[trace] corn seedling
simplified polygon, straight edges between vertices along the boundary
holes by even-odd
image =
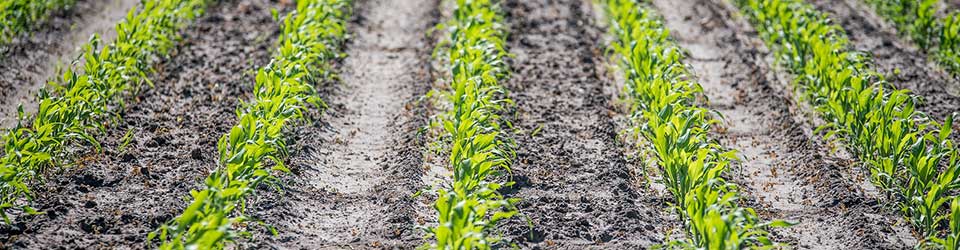
[[[281,35],[278,42],[279,48],[270,64],[259,70],[256,75],[253,101],[241,103],[236,112],[240,122],[218,141],[220,166],[205,179],[204,189],[191,191],[192,201],[179,216],[148,235],[148,242],[158,238],[161,242],[160,249],[221,249],[238,237],[249,236],[248,232],[235,229],[255,220],[245,215],[246,197],[253,194],[259,185],[271,185],[276,187],[278,178],[271,173],[289,173],[283,161],[288,154],[283,130],[287,123],[305,120],[304,114],[309,106],[327,108],[319,97],[313,85],[332,77],[330,62],[340,57],[339,49],[344,41],[346,33],[345,27],[351,2],[347,0],[300,0],[295,11],[283,18]]]
[[[10,223],[7,213],[8,209],[19,208],[28,213],[33,213],[33,209],[26,205],[32,198],[29,186],[36,183],[44,172],[51,167],[63,165],[68,158],[64,149],[68,144],[84,142],[91,144],[99,150],[99,144],[91,132],[104,131],[104,123],[114,115],[111,107],[119,106],[122,110],[124,94],[135,91],[144,83],[150,83],[146,76],[152,70],[150,65],[173,47],[178,39],[177,30],[203,12],[205,2],[201,0],[152,0],[143,2],[142,11],[130,10],[125,20],[116,26],[117,38],[113,43],[101,48],[99,38],[95,36],[83,48],[83,68],[79,70],[68,70],[56,81],[50,83],[51,90],[40,90],[38,112],[31,119],[20,109],[16,126],[3,135],[3,154],[0,158],[0,213],[6,222]]]
[[[8,43],[16,36],[28,30],[32,26],[45,19],[54,11],[64,9],[73,4],[75,0],[9,0],[0,2],[0,44],[4,44]]]
[[[505,105],[513,103],[507,98],[506,90],[499,85],[499,81],[507,77],[508,69],[504,59],[507,55],[504,44],[506,33],[503,29],[500,5],[495,0],[457,0],[452,20],[439,25],[438,29],[448,32],[437,48],[437,57],[449,64],[446,74],[451,88],[444,93],[452,107],[440,116],[439,123],[443,124],[445,139],[450,147],[449,161],[453,171],[453,183],[437,191],[438,198],[434,206],[438,213],[438,225],[427,232],[436,239],[428,248],[439,249],[489,249],[499,240],[490,234],[500,220],[509,218],[518,213],[514,207],[516,200],[503,198],[498,189],[513,183],[502,183],[491,179],[508,171],[514,155],[512,141],[502,135],[500,114]]]
[[[956,56],[960,53],[960,47],[957,43],[958,39],[957,12],[940,19],[936,15],[941,0],[865,0],[875,7],[879,14],[894,23],[898,30],[913,41],[924,51],[931,53],[941,65],[954,75],[960,74],[960,57]]]
[[[735,0],[737,4],[760,32],[760,36],[775,53],[777,60],[796,76],[794,85],[826,122],[817,129],[826,138],[846,147],[870,170],[873,183],[886,192],[922,236],[936,243],[944,223],[954,223],[944,212],[946,203],[953,199],[958,187],[958,152],[949,137],[954,117],[948,117],[943,124],[933,121],[914,108],[919,98],[906,91],[893,89],[882,76],[869,69],[866,57],[848,49],[848,41],[842,28],[831,23],[825,15],[816,11],[813,7],[798,0]]]
[[[960,11],[956,11],[943,19],[943,26],[940,32],[939,48],[937,56],[940,63],[950,72],[955,75],[960,75]]]
[[[939,0],[865,0],[875,8],[877,13],[889,20],[905,35],[911,38],[921,49],[926,50],[933,44],[936,33],[936,13]]]
[[[761,223],[753,209],[739,206],[737,201],[739,196],[736,186],[725,181],[721,175],[737,159],[736,152],[723,149],[716,141],[707,137],[712,125],[719,121],[711,117],[711,111],[698,107],[698,99],[704,99],[701,86],[691,79],[696,79],[682,62],[686,55],[669,39],[669,32],[647,6],[635,0],[604,0],[608,15],[611,20],[611,32],[615,37],[611,49],[625,74],[625,92],[632,105],[631,112],[634,132],[643,137],[655,153],[657,164],[663,172],[663,181],[674,198],[674,206],[680,218],[684,220],[689,236],[689,240],[670,243],[669,247],[691,249],[739,249],[772,247],[777,245],[768,239],[766,228],[773,226],[787,226],[787,222],[779,221]]]

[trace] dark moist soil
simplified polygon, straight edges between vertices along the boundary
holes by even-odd
[[[114,25],[124,18],[129,10],[138,5],[139,1],[135,0],[79,0],[66,10],[54,11],[50,17],[35,28],[22,34],[10,43],[0,45],[0,127],[7,128],[16,124],[18,105],[23,104],[25,112],[33,114],[37,110],[36,97],[38,90],[44,86],[50,78],[57,76],[57,68],[71,63],[81,53],[80,49],[95,32],[105,41],[111,41],[115,36]]]
[[[437,0],[365,0],[355,2],[353,19],[347,27],[352,36],[344,52],[349,56],[337,66],[342,67],[341,80],[322,89],[331,108],[315,124],[297,127],[292,133],[291,156],[287,163],[294,173],[283,178],[284,193],[268,192],[252,202],[253,215],[276,228],[280,235],[273,237],[262,227],[252,241],[244,243],[246,249],[378,249],[385,248],[412,249],[423,244],[424,235],[413,227],[418,224],[417,213],[420,209],[412,195],[425,186],[421,183],[425,137],[417,131],[427,125],[426,106],[416,101],[427,92],[431,82],[430,54],[434,44],[426,36],[427,30],[435,26],[438,19]]]
[[[765,61],[768,54],[761,50],[763,45],[752,32],[746,31],[735,22],[729,7],[710,0],[654,0],[654,4],[665,18],[665,24],[677,41],[690,55],[686,60],[693,68],[710,101],[708,107],[722,114],[724,123],[712,135],[725,147],[739,151],[743,162],[729,172],[729,180],[740,185],[746,200],[743,205],[755,208],[763,220],[782,219],[800,223],[790,228],[774,230],[774,239],[800,249],[907,249],[916,243],[907,226],[896,226],[898,215],[880,206],[880,202],[860,186],[859,180],[867,178],[857,165],[845,159],[832,156],[817,136],[813,135],[811,126],[794,102],[786,80],[775,78]]]
[[[663,241],[667,232],[680,227],[668,207],[666,198],[638,187],[635,172],[630,171],[627,155],[618,144],[618,130],[614,121],[615,111],[609,86],[615,83],[603,81],[598,65],[604,61],[599,41],[604,31],[593,24],[594,14],[589,1],[571,0],[508,0],[503,2],[507,24],[511,32],[507,42],[508,50],[516,56],[508,61],[513,73],[506,83],[517,109],[512,124],[523,133],[514,134],[518,156],[513,167],[512,174],[515,185],[505,192],[509,197],[521,199],[518,206],[522,214],[501,225],[508,244],[515,244],[525,249],[648,248]]]
[[[266,64],[271,56],[274,38],[278,35],[277,24],[272,20],[271,9],[282,7],[268,0],[234,0],[215,4],[194,24],[186,28],[181,49],[160,65],[157,73],[151,77],[157,87],[146,90],[129,102],[120,124],[111,125],[107,132],[99,137],[105,151],[82,157],[80,165],[49,176],[46,185],[38,188],[35,206],[46,215],[18,218],[13,226],[4,226],[0,234],[4,247],[22,249],[146,249],[146,235],[181,212],[191,189],[198,188],[202,181],[217,164],[216,142],[235,122],[235,108],[241,99],[246,99],[254,81],[253,70]],[[128,147],[121,149],[127,131],[132,133]]]
[[[948,1],[944,1],[944,14],[951,14],[955,12],[956,11],[960,11],[960,0],[946,0]]]
[[[884,75],[886,79],[900,89],[908,89],[925,100],[918,106],[918,110],[926,113],[938,121],[943,121],[945,117],[960,110],[960,84],[908,39],[898,36],[895,27],[873,12],[873,8],[859,0],[814,0],[809,2],[814,4],[819,10],[829,14],[833,21],[844,28],[854,48],[859,51],[863,51],[873,56],[873,68]]]

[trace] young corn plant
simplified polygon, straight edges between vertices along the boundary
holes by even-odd
[[[911,38],[919,46],[924,50],[929,49],[934,42],[937,27],[936,12],[940,0],[866,0],[869,4],[873,5],[878,14],[891,21],[905,35]]]
[[[450,147],[449,161],[453,172],[452,184],[438,189],[435,207],[438,213],[438,225],[427,230],[436,241],[423,248],[444,249],[490,249],[499,239],[491,235],[498,222],[516,215],[515,199],[508,199],[499,193],[500,189],[513,183],[497,181],[494,177],[504,175],[510,168],[511,162],[515,157],[513,142],[506,138],[501,130],[499,113],[512,102],[507,96],[506,90],[498,82],[507,77],[508,69],[504,59],[507,55],[504,46],[506,33],[503,29],[500,5],[494,0],[457,0],[452,19],[437,28],[448,32],[436,49],[438,58],[449,65],[446,73],[451,89],[442,93],[452,107],[438,118],[444,129],[444,138]]]
[[[816,11],[813,7],[798,0],[735,0],[737,4],[760,32],[760,36],[775,53],[777,60],[796,76],[794,85],[825,121],[818,129],[825,137],[850,150],[870,170],[873,183],[886,192],[909,220],[917,231],[930,242],[939,242],[945,224],[953,223],[945,211],[945,204],[955,198],[958,186],[958,150],[948,138],[952,131],[953,116],[949,117],[942,124],[932,120],[914,108],[919,98],[904,90],[896,90],[879,75],[868,67],[866,56],[848,50],[848,41],[842,28],[831,23],[825,15]]]
[[[960,75],[960,11],[954,11],[953,13],[943,19],[943,26],[939,34],[939,48],[937,56],[939,62],[950,72],[955,76]]]
[[[879,14],[894,23],[903,34],[913,40],[922,50],[932,54],[935,59],[949,72],[955,76],[960,75],[960,58],[956,55],[960,54],[960,47],[958,43],[957,12],[942,18],[935,16],[941,0],[865,0],[873,6]]]
[[[114,42],[101,48],[99,38],[95,36],[83,48],[83,68],[66,71],[60,79],[50,83],[50,90],[41,90],[38,96],[39,104],[38,112],[30,118],[20,108],[18,124],[1,136],[3,150],[0,156],[0,214],[6,223],[11,223],[7,213],[11,209],[19,209],[27,213],[35,213],[28,203],[33,198],[29,186],[37,183],[42,175],[51,167],[64,165],[69,158],[64,149],[69,145],[79,143],[89,143],[99,150],[99,144],[92,134],[97,131],[103,132],[105,123],[115,115],[112,107],[123,107],[125,94],[136,91],[143,83],[151,84],[146,76],[152,71],[151,64],[167,54],[178,39],[177,31],[203,12],[205,2],[201,0],[145,0],[141,10],[131,9],[124,21],[116,25],[117,37]]]
[[[950,206],[949,223],[949,233],[943,238],[933,238],[932,243],[928,243],[927,247],[932,248],[951,249],[960,249],[960,198],[953,198]]]
[[[73,4],[76,0],[9,0],[0,2],[0,44],[4,44],[8,43],[19,34],[25,32],[33,26],[47,18],[51,12],[64,9]]]
[[[737,159],[736,152],[723,149],[716,141],[707,137],[712,125],[719,121],[711,117],[711,111],[698,106],[699,100],[704,98],[701,87],[682,61],[686,55],[670,40],[669,32],[645,4],[635,0],[604,0],[607,13],[611,21],[611,32],[616,38],[611,45],[611,49],[625,74],[625,94],[632,103],[632,119],[634,131],[645,139],[646,146],[652,147],[656,157],[656,162],[663,174],[663,181],[674,198],[676,211],[685,224],[690,239],[671,243],[668,247],[688,249],[739,249],[776,247],[775,243],[769,240],[767,229],[772,226],[788,226],[784,221],[761,222],[752,208],[739,207],[738,202],[739,194],[735,185],[726,182],[721,175]]]
[[[332,79],[331,62],[341,56],[338,50],[343,44],[346,33],[345,27],[351,4],[351,0],[300,0],[295,11],[285,16],[282,25],[282,33],[278,42],[279,47],[272,61],[266,66],[258,70],[255,80],[253,101],[241,103],[236,111],[240,122],[220,139],[218,144],[220,164],[205,180],[203,189],[191,191],[192,202],[184,209],[183,213],[148,235],[148,243],[158,238],[161,242],[160,249],[221,249],[239,237],[249,236],[249,232],[238,230],[248,223],[258,221],[245,215],[246,199],[261,185],[279,186],[277,177],[273,173],[283,174],[289,172],[283,161],[288,155],[286,141],[283,131],[288,123],[306,120],[305,113],[309,107],[326,108],[325,104],[317,95],[314,85],[326,79]]]

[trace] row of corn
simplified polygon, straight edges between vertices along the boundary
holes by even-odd
[[[204,181],[203,188],[191,192],[193,201],[184,209],[183,213],[148,236],[148,242],[158,238],[161,242],[160,249],[221,249],[228,243],[249,233],[243,230],[245,225],[256,221],[244,215],[245,201],[260,185],[276,185],[278,178],[271,173],[288,173],[283,161],[288,154],[284,130],[287,124],[305,120],[305,113],[310,106],[321,108],[327,107],[318,96],[313,85],[331,77],[330,63],[342,55],[338,52],[344,41],[346,33],[345,27],[350,11],[351,0],[299,0],[295,11],[285,16],[276,54],[268,65],[258,70],[255,80],[253,100],[241,103],[236,111],[239,123],[219,139],[220,165]]]
[[[117,39],[103,47],[99,38],[95,36],[83,47],[82,68],[67,70],[61,77],[50,83],[48,89],[41,90],[38,96],[38,110],[36,114],[26,114],[20,109],[17,124],[2,135],[3,150],[0,154],[0,215],[9,223],[8,213],[11,208],[34,214],[29,205],[32,198],[30,187],[40,181],[43,174],[52,167],[65,165],[70,159],[65,151],[68,146],[87,143],[99,149],[99,144],[91,133],[104,130],[107,123],[118,119],[115,115],[117,107],[124,107],[124,98],[141,87],[143,83],[151,84],[147,78],[152,69],[151,64],[167,54],[179,38],[177,31],[204,11],[205,0],[149,0],[143,2],[139,10],[133,8],[121,23],[116,25]]]
[[[438,29],[446,32],[437,47],[435,57],[442,62],[445,81],[449,83],[449,88],[440,93],[450,105],[437,121],[443,126],[442,140],[449,146],[449,163],[452,170],[452,182],[438,189],[434,206],[438,213],[438,226],[429,229],[429,234],[436,239],[430,247],[436,249],[489,249],[499,241],[491,232],[499,222],[516,214],[514,204],[516,200],[504,198],[498,191],[509,184],[496,177],[508,172],[514,155],[512,142],[501,131],[501,120],[499,113],[512,102],[499,82],[507,77],[509,72],[504,60],[507,55],[504,46],[506,33],[503,29],[501,10],[497,0],[457,0],[451,20],[438,25]]]
[[[877,13],[889,20],[903,33],[916,43],[922,50],[933,54],[936,60],[954,75],[960,75],[960,11],[955,10],[942,17],[938,17],[937,13],[941,5],[941,0],[866,0],[876,9]]]
[[[31,26],[45,19],[54,11],[64,9],[73,4],[76,0],[7,0],[5,1],[0,1],[0,44],[4,44],[8,43],[15,37],[31,28]]]
[[[873,183],[887,194],[923,238],[922,245],[956,249],[956,236],[959,232],[957,202],[955,195],[960,187],[960,156],[953,142],[949,140],[953,117],[948,117],[942,125],[914,109],[918,99],[907,91],[894,89],[881,75],[870,69],[865,55],[850,50],[843,29],[829,22],[826,16],[800,0],[734,0],[759,31],[761,37],[775,53],[777,61],[795,76],[794,84],[805,100],[809,101],[825,122],[819,129],[825,136],[848,149],[870,170]],[[952,214],[947,207],[951,201],[954,208]]]
[[[752,208],[738,206],[739,193],[736,186],[723,179],[723,174],[733,162],[738,160],[736,152],[726,150],[708,136],[711,126],[718,123],[710,110],[698,106],[704,98],[701,87],[682,60],[686,57],[678,46],[670,40],[668,31],[645,3],[634,0],[604,0],[614,40],[610,46],[625,76],[625,96],[632,102],[631,117],[634,132],[641,136],[645,147],[651,147],[655,157],[655,161],[662,173],[662,180],[673,197],[673,206],[684,223],[689,237],[685,240],[672,242],[671,247],[690,249],[736,249],[769,247],[778,245],[769,240],[767,229],[772,226],[788,226],[784,221],[761,222]]]

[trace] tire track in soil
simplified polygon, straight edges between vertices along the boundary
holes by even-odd
[[[306,249],[379,248],[413,248],[421,244],[423,236],[414,227],[418,208],[411,196],[424,186],[421,182],[424,138],[417,132],[427,124],[425,107],[416,101],[428,91],[431,80],[429,64],[432,43],[426,37],[427,30],[435,26],[437,18],[436,0],[369,0],[356,2],[354,19],[347,27],[353,36],[346,47],[347,58],[339,65],[343,70],[340,83],[325,87],[326,101],[331,107],[320,123],[300,128],[295,134],[291,158],[288,162],[295,174],[284,178],[286,193],[275,193],[254,203],[254,210],[257,217],[276,227],[280,235],[274,238],[265,230],[250,243],[250,248]]]
[[[157,87],[145,89],[136,99],[129,102],[121,123],[110,127],[100,139],[104,146],[104,152],[83,157],[79,166],[50,176],[46,185],[37,190],[36,207],[47,214],[24,219],[14,225],[0,228],[0,241],[4,247],[35,249],[138,249],[147,247],[144,242],[148,233],[180,212],[188,204],[184,201],[218,163],[217,141],[236,121],[234,110],[252,89],[254,78],[253,70],[268,63],[273,51],[274,38],[280,33],[271,15],[271,9],[283,7],[269,0],[233,0],[211,5],[195,23],[184,29],[183,43],[171,58],[159,64],[158,72],[150,77]],[[118,150],[129,128],[134,136],[125,151]]]
[[[36,96],[39,90],[44,87],[49,79],[58,75],[56,71],[58,65],[69,66],[72,60],[81,55],[81,48],[94,33],[100,34],[103,41],[112,41],[116,35],[114,26],[126,16],[128,10],[138,5],[139,1],[135,0],[78,0],[71,8],[61,11],[54,11],[48,19],[35,28],[16,38],[10,43],[0,46],[0,118],[0,128],[8,129],[16,124],[18,105],[23,104],[25,112],[29,114],[37,111]]]
[[[872,67],[885,76],[887,80],[899,89],[908,89],[923,98],[923,102],[916,106],[918,110],[926,113],[938,121],[942,121],[949,115],[960,110],[960,81],[953,78],[931,58],[921,51],[912,42],[898,36],[895,27],[873,12],[873,8],[860,0],[812,0],[808,2],[815,5],[818,10],[828,13],[831,19],[837,24],[843,27],[854,49],[872,54],[873,62]]]
[[[740,184],[750,206],[756,208],[763,220],[784,219],[800,223],[790,228],[773,230],[778,239],[801,249],[848,249],[859,248],[882,249],[909,249],[916,241],[909,233],[909,227],[891,227],[899,216],[884,209],[849,176],[857,174],[856,179],[868,178],[858,173],[846,173],[842,170],[860,167],[845,160],[827,154],[826,147],[813,135],[811,126],[803,121],[789,97],[787,84],[776,79],[764,62],[765,53],[757,49],[763,44],[757,40],[749,40],[733,21],[732,14],[710,0],[654,0],[654,4],[665,17],[665,23],[680,46],[691,54],[685,62],[692,65],[710,101],[709,107],[723,115],[723,127],[713,133],[726,148],[737,149],[744,160],[731,173],[731,181]]]
[[[598,64],[603,63],[599,41],[604,32],[593,23],[594,18],[589,1],[573,0],[505,0],[507,26],[512,30],[507,42],[508,51],[517,56],[508,60],[514,73],[506,83],[517,108],[513,124],[525,133],[514,135],[518,156],[512,170],[515,185],[505,192],[508,196],[522,199],[518,205],[522,214],[503,225],[508,243],[534,249],[631,248],[647,248],[662,241],[667,231],[681,226],[668,208],[665,198],[638,187],[626,155],[618,143],[612,100],[614,95],[598,71]],[[540,128],[540,132],[535,135],[528,134]],[[532,225],[528,226],[527,217]]]

